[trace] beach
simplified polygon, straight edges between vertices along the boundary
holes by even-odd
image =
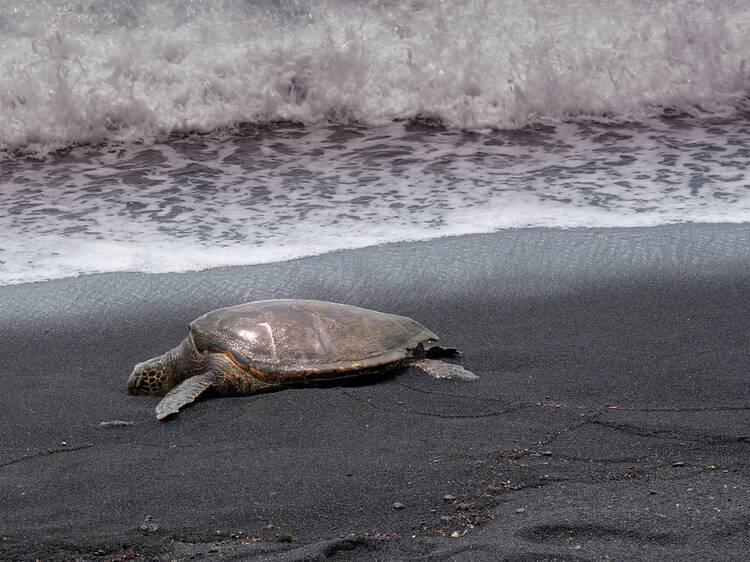
[[[750,547],[749,468],[750,199],[749,6],[739,2],[584,2],[309,0],[0,2],[0,548],[0,560],[686,560],[744,560]],[[410,317],[440,336],[440,344],[464,352],[451,360],[479,376],[478,380],[438,380],[408,366],[369,381],[196,401],[165,422],[155,420],[156,397],[130,396],[125,384],[135,365],[179,345],[192,321],[210,310],[260,300],[285,298],[332,301]]]
[[[284,262],[183,273],[110,273],[0,287],[0,355],[3,359],[2,446],[0,450],[0,557],[4,560],[236,559],[249,560],[462,560],[743,559],[750,545],[748,335],[750,331],[750,225],[685,224],[642,228],[575,229],[529,228],[346,250]],[[127,395],[124,384],[134,364],[168,350],[184,337],[189,322],[209,309],[268,298],[310,298],[346,303],[412,317],[464,352],[459,362],[480,377],[477,382],[436,380],[408,369],[363,385],[297,389],[256,396],[202,400],[162,424],[153,417],[158,399]]]

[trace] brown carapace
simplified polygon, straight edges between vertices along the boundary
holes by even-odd
[[[191,322],[187,336],[178,346],[159,357],[137,364],[128,380],[128,393],[164,397],[156,407],[156,418],[161,421],[206,392],[218,395],[244,395],[302,386],[341,382],[357,377],[376,376],[408,365],[437,378],[454,378],[473,380],[479,378],[458,365],[439,361],[438,357],[459,355],[458,350],[435,345],[425,348],[424,343],[438,341],[435,334],[410,318],[332,302],[281,299],[254,302],[212,311]]]

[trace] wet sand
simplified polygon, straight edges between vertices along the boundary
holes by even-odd
[[[684,225],[652,228],[591,230],[529,229],[346,251],[284,263],[166,275],[110,274],[0,288],[0,351],[3,388],[0,415],[0,559],[206,559],[293,560],[324,559],[443,560],[709,559],[742,560],[750,546],[750,384],[750,225]],[[133,365],[179,343],[190,320],[210,309],[258,299],[287,297],[331,300],[411,316],[440,335],[443,343],[463,349],[462,365],[481,376],[479,382],[437,381],[409,369],[379,382],[356,386],[299,389],[258,396],[201,400],[164,424],[154,421],[155,398],[127,396],[124,384]]]

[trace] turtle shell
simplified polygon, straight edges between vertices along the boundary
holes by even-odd
[[[268,374],[278,381],[311,378],[334,378],[360,372],[366,372],[396,366],[409,356],[413,350],[425,341],[437,341],[438,337],[419,323],[407,317],[384,313],[343,304],[309,300],[282,300],[259,301],[215,310],[203,315],[190,324],[190,332],[197,349],[202,352],[211,351],[229,353],[241,366],[258,374]]]

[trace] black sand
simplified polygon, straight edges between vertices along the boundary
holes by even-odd
[[[750,382],[750,225],[698,225],[621,230],[522,230],[341,252],[287,263],[169,275],[114,274],[0,288],[0,345],[2,392],[0,462],[0,560],[160,558],[282,560],[332,559],[521,560],[681,559],[744,560],[750,547]],[[269,395],[201,401],[165,424],[154,421],[156,399],[127,396],[124,383],[134,363],[165,351],[183,337],[188,321],[214,307],[277,296],[332,300],[412,316],[464,351],[463,364],[481,377],[480,382],[439,381],[408,371],[373,385],[283,391]],[[139,529],[149,514],[155,523],[148,530]],[[133,425],[100,425],[120,419]],[[277,542],[287,532],[295,542]]]

